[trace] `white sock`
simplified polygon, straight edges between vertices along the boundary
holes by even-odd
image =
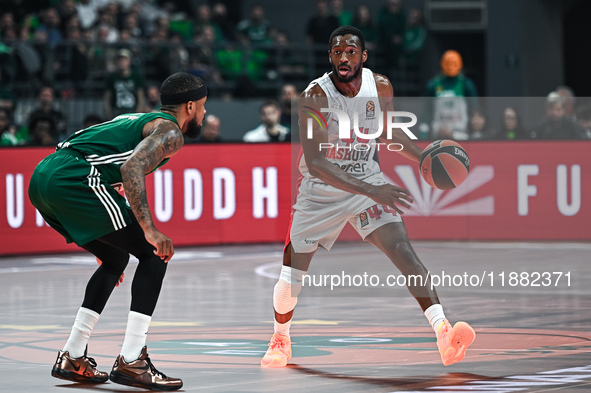
[[[125,336],[121,351],[121,355],[127,363],[131,362],[135,360],[140,356],[142,348],[146,345],[147,334],[151,320],[151,316],[132,311],[129,312],[129,313]]]
[[[434,304],[428,308],[424,313],[432,327],[436,334],[439,326],[446,318],[442,308],[441,304]]]
[[[291,320],[283,324],[280,323],[276,321],[274,321],[274,332],[289,337],[290,335],[290,330]]]
[[[78,312],[69,337],[63,349],[64,351],[68,351],[71,357],[78,358],[84,355],[91,334],[100,316],[101,315],[92,310],[82,307],[81,307]]]

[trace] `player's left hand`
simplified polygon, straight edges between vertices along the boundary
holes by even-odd
[[[117,283],[116,282],[116,287],[118,287],[123,281],[125,276],[124,273],[122,273]],[[97,257],[96,259],[99,266],[102,265],[102,261]]]
[[[367,195],[375,201],[380,204],[389,206],[400,214],[405,214],[397,205],[400,205],[406,208],[410,209],[413,202],[414,202],[408,190],[391,184],[385,184],[381,185],[376,185],[371,187]]]

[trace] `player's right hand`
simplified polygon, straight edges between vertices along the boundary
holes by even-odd
[[[152,231],[147,231],[145,234],[146,239],[151,245],[155,247],[154,253],[162,259],[166,263],[171,259],[174,254],[174,247],[171,239],[154,228]]]
[[[414,202],[408,190],[391,184],[385,184],[383,185],[375,185],[371,187],[367,195],[379,204],[386,205],[392,208],[400,214],[405,214],[397,205],[400,205],[410,209],[413,202]]]

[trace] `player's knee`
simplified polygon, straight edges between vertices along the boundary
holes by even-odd
[[[297,303],[297,295],[292,293],[292,284],[287,283],[282,279],[280,279],[275,286],[274,289],[273,303],[274,309],[278,314],[285,314],[293,310]]]
[[[162,259],[151,252],[151,253],[142,254],[138,256],[139,264],[141,265],[142,269],[148,271],[151,275],[164,277],[166,270],[167,264]]]
[[[122,274],[126,268],[128,264],[129,260],[129,254],[125,253],[120,253],[122,254],[113,255],[108,258],[104,258],[104,260],[102,260],[103,266],[107,272],[114,274],[118,276]]]
[[[408,258],[413,254],[413,250],[408,240],[400,240],[402,241],[397,241],[393,243],[390,247],[391,253],[397,257],[404,258]]]

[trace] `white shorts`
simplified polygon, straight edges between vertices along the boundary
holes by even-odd
[[[387,206],[380,205],[367,196],[349,193],[326,184],[304,178],[299,188],[296,202],[293,208],[290,229],[290,239],[293,249],[297,253],[307,253],[316,251],[319,245],[329,251],[332,246],[348,221],[363,239],[379,227],[389,223],[403,222],[401,216],[393,209]],[[381,172],[365,180],[368,184],[376,185],[387,184]]]

